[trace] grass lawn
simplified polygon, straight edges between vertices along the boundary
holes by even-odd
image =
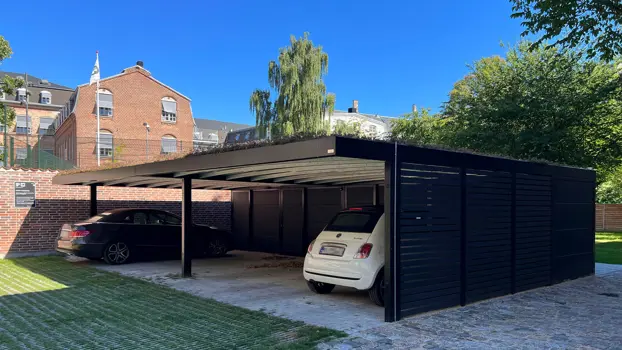
[[[622,233],[604,232],[596,232],[596,262],[614,264],[622,264]]]
[[[198,297],[144,281],[97,270],[82,263],[69,263],[58,257],[40,257],[8,260],[0,260],[0,349],[109,349],[113,348],[146,349],[301,349],[313,348],[318,342],[346,335],[341,332],[280,318]]]

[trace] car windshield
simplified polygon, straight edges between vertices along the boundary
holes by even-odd
[[[348,212],[342,212],[338,214],[333,219],[326,228],[325,230],[330,231],[354,232],[365,233],[372,233],[373,230],[381,215],[381,213],[373,212],[358,212],[350,211]]]

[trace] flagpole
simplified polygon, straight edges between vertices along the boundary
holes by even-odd
[[[25,100],[26,125],[26,151],[27,167],[30,167],[31,162],[30,155],[29,134],[31,130],[30,131],[29,117],[29,113],[28,98],[29,100],[28,91],[28,75],[29,74],[25,73],[25,87],[26,91]]]
[[[99,168],[100,164],[100,121],[99,100],[99,95],[100,83],[99,79],[97,79],[96,86],[96,105],[97,127],[96,141],[97,147],[96,146],[97,157],[97,165]],[[97,62],[98,60],[98,51],[97,54]]]

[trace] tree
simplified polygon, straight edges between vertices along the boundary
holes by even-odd
[[[13,95],[16,89],[24,86],[24,80],[12,78],[6,74],[1,82],[0,80],[0,90],[8,95]],[[0,124],[3,125],[11,125],[15,118],[15,112],[13,108],[7,106],[0,102]],[[0,65],[6,59],[10,58],[13,53],[8,41],[0,34]],[[4,111],[5,107],[6,109],[7,120],[5,122],[5,116]]]
[[[335,98],[334,94],[327,94],[323,78],[328,72],[328,55],[323,51],[321,46],[315,46],[309,38],[309,33],[305,32],[303,37],[297,39],[292,35],[290,39],[290,46],[280,49],[278,61],[270,61],[268,65],[268,78],[270,87],[276,94],[272,100],[270,90],[257,89],[251,95],[249,102],[250,111],[255,114],[257,126],[261,133],[269,127],[274,135],[285,135],[295,133],[314,133],[324,129],[324,116],[334,111]]]
[[[407,114],[392,122],[391,138],[398,140],[406,140],[410,142],[422,145],[443,145],[447,144],[450,137],[450,130],[447,126],[448,119],[444,119],[441,115],[431,115],[429,109],[422,109],[422,110]]]
[[[508,155],[520,159],[538,159],[576,166],[597,168],[600,178],[619,165],[622,157],[622,78],[614,63],[610,64],[583,60],[580,54],[572,51],[540,46],[534,51],[530,50],[531,44],[526,42],[509,49],[505,58],[491,57],[479,60],[472,66],[468,75],[455,84],[442,110],[445,121],[446,143],[452,146],[466,148],[488,153]]]
[[[618,167],[618,168],[607,176],[605,180],[597,187],[596,196],[597,203],[608,204],[622,204],[622,167]]]
[[[356,121],[346,122],[342,120],[338,120],[335,124],[334,130],[332,131],[334,134],[348,136],[352,136],[359,137],[363,135],[361,128],[361,123]],[[330,129],[329,132],[330,134]]]
[[[532,49],[549,40],[554,40],[552,46],[560,44],[563,48],[584,48],[588,58],[600,57],[603,61],[610,61],[616,56],[622,54],[622,3],[618,0],[510,0],[513,4],[513,11],[512,18],[523,18],[522,25],[526,28],[522,34],[524,36],[531,34],[536,35],[542,33],[541,37],[533,44]]]

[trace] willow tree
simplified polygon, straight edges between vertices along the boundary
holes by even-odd
[[[328,72],[328,55],[323,51],[321,46],[315,46],[309,38],[309,33],[305,32],[303,37],[290,36],[290,45],[280,49],[278,61],[270,61],[268,65],[268,79],[271,90],[256,90],[251,94],[249,105],[251,112],[255,114],[257,127],[262,132],[268,128],[276,135],[284,135],[298,133],[316,133],[326,128],[327,123],[324,118],[325,115],[331,115],[334,109],[335,95],[327,93],[323,78]],[[271,97],[273,91],[275,96]]]

